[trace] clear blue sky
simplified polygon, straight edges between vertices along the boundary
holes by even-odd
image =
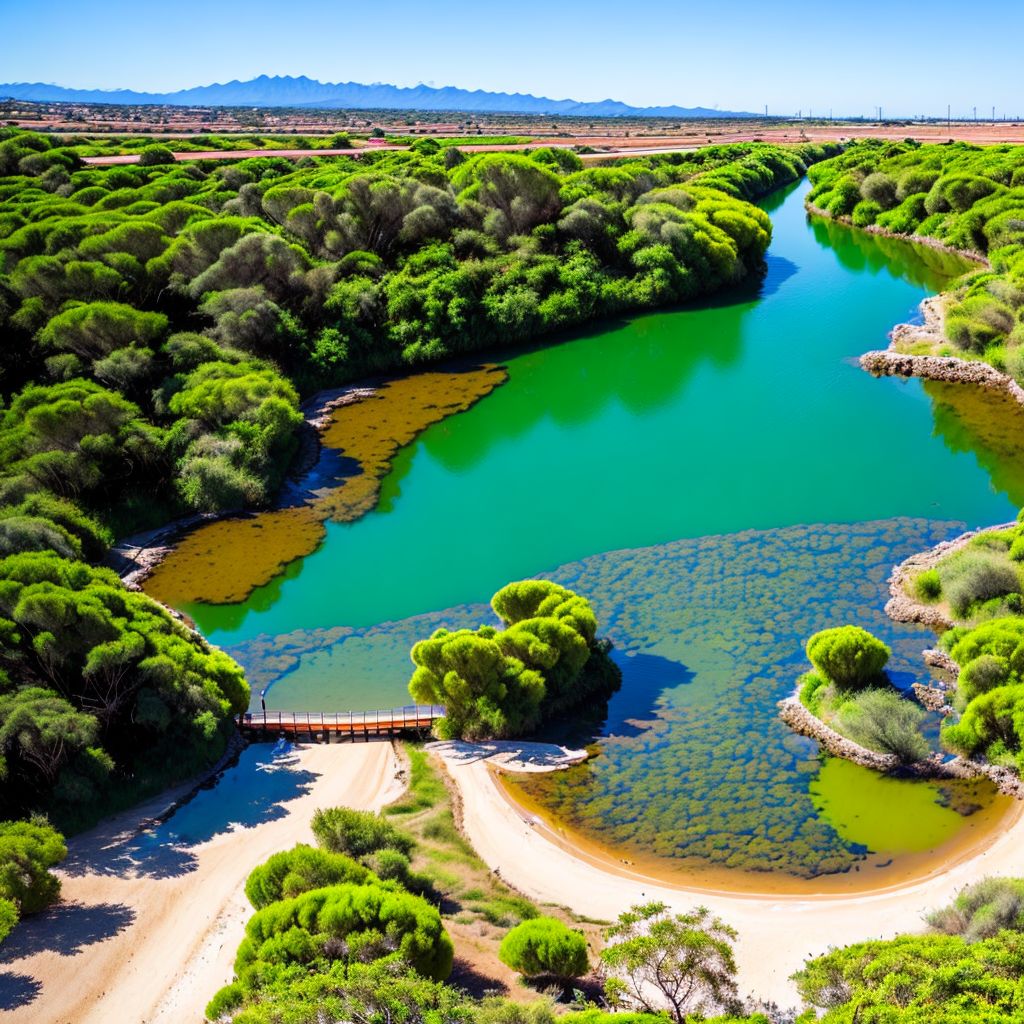
[[[174,0],[158,4],[137,0],[0,0],[0,81],[40,81],[81,88],[128,88],[162,91],[262,74],[305,75],[322,80],[447,85],[591,100],[609,97],[638,105],[677,104],[787,113],[803,110],[868,113],[880,104],[889,114],[944,113],[948,102],[959,112],[1024,114],[1024,0],[991,0],[985,3],[914,0],[791,0],[773,5],[760,0],[617,0],[519,0],[501,5],[481,0]]]

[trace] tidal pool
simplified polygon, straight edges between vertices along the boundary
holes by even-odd
[[[928,846],[937,850],[1010,806],[984,787],[959,795],[934,787],[886,788],[885,809],[893,828],[839,815],[833,797],[842,790],[809,741],[793,736],[775,717],[775,702],[790,691],[804,666],[803,643],[815,629],[851,620],[879,633],[894,647],[894,680],[903,687],[925,673],[918,654],[932,637],[884,618],[884,583],[893,562],[969,527],[1007,520],[1024,501],[1024,477],[1015,466],[1024,447],[1024,420],[1018,407],[981,407],[968,390],[869,377],[855,364],[858,353],[884,345],[891,325],[914,316],[920,298],[942,287],[950,262],[933,252],[806,218],[801,184],[769,201],[775,230],[764,279],[706,304],[615,323],[505,360],[509,381],[471,409],[429,428],[396,455],[375,509],[354,523],[328,523],[322,545],[240,603],[184,605],[203,631],[243,661],[271,708],[337,710],[405,703],[409,644],[442,623],[455,626],[483,621],[488,597],[508,580],[547,573],[592,598],[624,669],[624,685],[600,720],[585,725],[600,755],[577,770],[521,783],[521,796],[596,842],[676,863],[807,878],[866,870],[881,883],[914,855],[896,833],[923,803],[981,807],[975,816],[940,815],[951,835]]]

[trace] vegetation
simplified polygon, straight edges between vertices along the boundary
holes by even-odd
[[[735,931],[702,907],[685,914],[670,914],[664,903],[653,902],[635,906],[623,913],[607,933],[608,944],[600,955],[608,974],[605,989],[607,999],[613,1007],[656,1013],[667,1004],[671,1018],[678,1024],[684,1024],[690,1014],[700,1014],[717,1008],[734,1009],[736,1005],[736,967],[732,945],[737,936]]]
[[[508,585],[493,596],[491,606],[506,627],[500,630],[490,626],[452,632],[442,628],[413,647],[411,655],[416,668],[408,686],[412,696],[417,702],[445,706],[445,716],[434,725],[441,738],[481,739],[523,735],[535,729],[544,719],[595,697],[603,697],[620,685],[620,675],[607,656],[607,647],[596,641],[597,621],[587,600],[551,581],[529,580]]]
[[[568,928],[562,921],[548,917],[538,917],[520,923],[508,932],[501,944],[499,955],[502,962],[527,977],[549,976],[564,984],[585,974],[589,971],[588,946],[582,932]]]
[[[253,907],[259,910],[273,903],[298,896],[312,890],[345,883],[362,884],[372,879],[373,873],[348,856],[300,844],[291,850],[277,853],[251,872],[245,886],[246,896]]]
[[[942,353],[982,359],[1024,381],[1024,197],[1024,147],[1002,146],[977,147],[963,143],[924,146],[912,141],[896,142],[862,140],[850,146],[841,156],[814,167],[809,174],[814,186],[808,202],[833,217],[896,234],[920,237],[987,258],[990,265],[969,272],[955,282],[945,316],[945,331],[949,344],[938,350]]]
[[[837,731],[871,750],[896,756],[901,762],[908,763],[923,759],[930,751],[922,732],[924,714],[921,708],[904,697],[890,683],[883,673],[890,654],[889,648],[867,631],[855,626],[844,626],[818,632],[807,642],[807,653],[816,671],[806,673],[800,682],[799,697],[805,706]]]
[[[298,395],[370,372],[398,370],[503,342],[516,342],[603,316],[681,301],[730,284],[758,270],[771,232],[768,217],[747,202],[794,179],[831,149],[741,145],[586,169],[565,150],[473,155],[421,140],[412,152],[364,154],[362,160],[309,157],[296,163],[275,157],[185,164],[148,139],[92,144],[4,128],[0,130],[0,463],[0,630],[3,634],[0,752],[8,773],[0,813],[15,816],[41,809],[71,828],[210,763],[222,751],[231,716],[248,706],[241,670],[142,596],[126,593],[101,563],[113,538],[190,512],[223,512],[269,502],[287,469],[302,424]],[[81,156],[114,145],[141,151],[136,166],[83,166]],[[547,683],[552,708],[573,662],[568,652]],[[197,138],[190,142],[206,149],[277,141]],[[519,641],[540,651],[549,640],[530,641],[520,629]]]
[[[59,898],[61,886],[59,879],[48,870],[64,859],[68,852],[62,836],[42,820],[0,822],[0,943],[8,935],[22,915],[40,912]]]
[[[1005,930],[1024,933],[1024,879],[991,877],[964,888],[951,905],[933,912],[927,916],[928,923],[936,931],[951,935],[959,935],[971,942],[993,938]]]
[[[821,1024],[872,1024],[992,1024],[1013,1019],[1020,1013],[1020,978],[1024,970],[1024,935],[1006,931],[993,938],[970,942],[957,935],[904,935],[888,941],[869,941],[841,948],[812,960],[794,976],[801,996],[811,1005],[826,1011]]]
[[[342,807],[316,811],[311,825],[315,836],[322,847],[336,854],[346,854],[351,857],[360,858],[387,849],[407,855],[415,845],[412,837],[396,828],[381,815]]]

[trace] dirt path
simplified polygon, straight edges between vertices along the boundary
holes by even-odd
[[[867,893],[799,896],[760,894],[734,895],[666,884],[612,863],[600,863],[576,853],[541,822],[514,806],[497,787],[486,764],[479,761],[450,768],[462,794],[464,827],[479,856],[507,882],[539,902],[552,902],[589,917],[611,920],[632,904],[657,899],[680,911],[704,904],[739,931],[737,954],[741,995],[751,994],[787,1007],[799,1003],[790,975],[809,957],[824,953],[831,946],[923,930],[922,914],[949,901],[962,886],[989,875],[1020,875],[1024,817],[1018,812],[1003,834],[952,865],[939,876]]]
[[[248,872],[272,853],[312,839],[309,822],[317,807],[341,805],[375,810],[399,795],[398,763],[389,742],[372,743],[317,745],[297,749],[298,762],[270,774],[251,770],[256,756],[266,759],[270,747],[248,748],[238,769],[229,770],[216,788],[217,799],[202,802],[203,793],[154,830],[138,833],[138,824],[161,809],[151,804],[75,838],[62,871],[63,901],[56,909],[23,923],[4,947],[0,959],[0,1010],[4,1020],[51,1024],[110,1024],[113,1020],[143,1024],[190,1024],[204,1020],[203,1008],[217,989],[231,980],[233,958],[251,910],[242,890]],[[218,812],[225,820],[206,820]]]

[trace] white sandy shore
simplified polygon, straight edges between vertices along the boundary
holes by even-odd
[[[277,803],[270,821],[221,833],[197,845],[168,844],[165,850],[145,849],[148,863],[163,856],[169,866],[163,877],[134,870],[131,861],[139,847],[136,828],[166,805],[166,797],[73,839],[63,881],[63,904],[20,925],[0,957],[0,1002],[9,1004],[17,992],[37,989],[36,996],[2,1018],[34,1024],[171,1024],[191,1024],[204,1020],[203,1009],[212,995],[231,979],[234,956],[251,910],[242,890],[249,871],[273,853],[311,839],[310,821],[316,808],[340,805],[376,810],[400,794],[399,765],[389,742],[354,743],[298,747],[295,768],[308,774],[309,788],[299,796]]]
[[[949,901],[961,887],[987,875],[1024,874],[1024,817],[1018,812],[1005,832],[937,877],[864,894],[797,896],[716,894],[651,880],[627,868],[603,867],[558,845],[548,827],[515,807],[497,787],[485,762],[479,761],[452,768],[462,796],[464,828],[478,853],[502,878],[535,900],[565,906],[583,915],[611,920],[632,904],[656,898],[679,910],[705,904],[739,932],[738,954],[740,991],[790,1007],[799,999],[789,977],[810,956],[821,954],[831,946],[923,929],[922,914]]]

